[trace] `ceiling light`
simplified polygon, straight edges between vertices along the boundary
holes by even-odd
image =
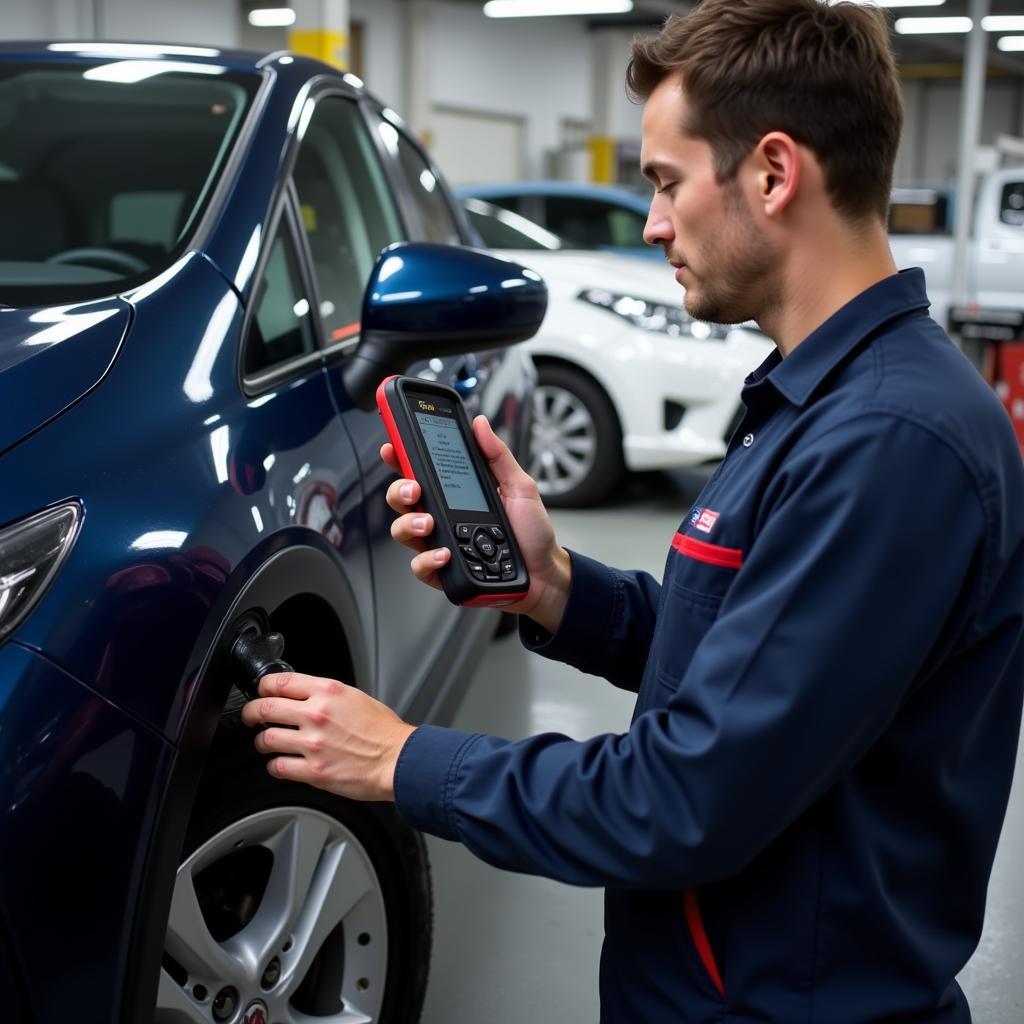
[[[931,7],[940,6],[945,3],[945,0],[841,0],[841,2],[851,2],[867,6],[876,6],[884,8],[925,7]],[[829,0],[833,3],[840,2],[840,0]]]
[[[490,0],[483,6],[483,12],[487,17],[498,18],[529,17],[567,15],[598,15],[630,12],[633,8],[633,0]]]
[[[255,27],[286,27],[291,25],[295,22],[296,16],[295,11],[289,8],[284,7],[280,8],[257,8],[250,11],[248,15],[248,22]]]
[[[999,39],[997,43],[998,49],[1005,52],[1015,52],[1024,51],[1024,36],[1008,36]]]
[[[972,25],[972,19],[968,17],[939,17],[931,18],[924,17],[920,18],[900,18],[895,21],[895,31],[899,34],[938,34],[967,33],[971,31]]]
[[[988,16],[982,19],[982,26],[987,31],[993,32],[1006,31],[1010,32],[1017,31],[1024,31],[1024,16],[1020,15],[1000,15],[995,16]]]

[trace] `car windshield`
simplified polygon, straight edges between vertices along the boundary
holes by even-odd
[[[261,78],[253,73],[235,73],[216,65],[173,61],[112,59],[104,62],[65,64],[13,62],[0,66],[0,300],[8,306],[83,299],[113,292],[150,277],[178,257],[209,198]]]

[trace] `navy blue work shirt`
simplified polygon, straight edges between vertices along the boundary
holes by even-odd
[[[724,459],[672,539],[661,586],[648,573],[616,571],[574,553],[571,594],[556,634],[523,628],[528,647],[639,693],[630,731],[581,741],[547,734],[516,742],[425,725],[413,733],[400,755],[395,781],[396,806],[411,825],[462,844],[495,866],[606,889],[606,935],[601,968],[602,1022],[864,1023],[869,1021],[966,1022],[970,1011],[954,977],[971,955],[982,929],[986,888],[1012,779],[1024,685],[1024,469],[1009,420],[992,392],[928,314],[923,273],[918,268],[883,280],[847,304],[782,360],[776,352],[745,382],[745,415]]]

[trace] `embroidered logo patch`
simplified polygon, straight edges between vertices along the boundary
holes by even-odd
[[[710,534],[719,517],[719,513],[708,509],[701,509],[693,524],[696,530]]]

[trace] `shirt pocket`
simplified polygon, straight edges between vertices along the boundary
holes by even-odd
[[[677,688],[699,644],[716,619],[722,602],[743,563],[742,549],[708,543],[682,534],[676,534],[666,576],[651,655],[653,673],[662,687],[672,690]]]

